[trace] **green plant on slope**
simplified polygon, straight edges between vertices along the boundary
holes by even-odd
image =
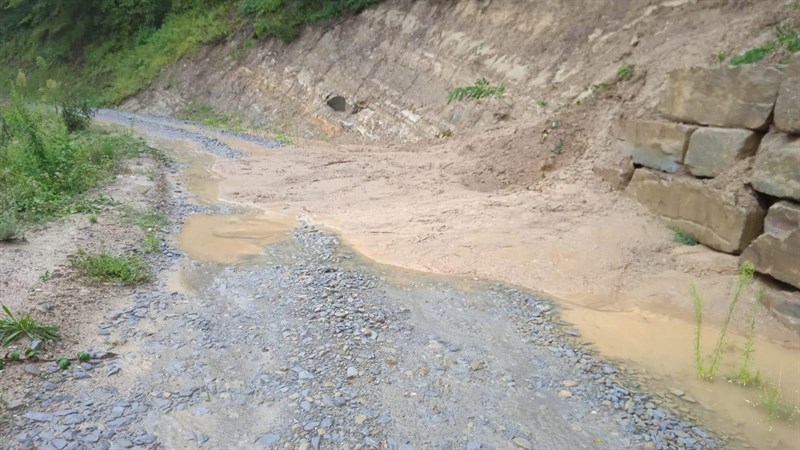
[[[472,85],[453,88],[447,94],[447,100],[448,104],[454,101],[475,100],[487,97],[494,97],[498,98],[503,96],[506,90],[505,84],[500,84],[493,86],[490,83],[486,78],[480,78]]]
[[[23,336],[27,336],[31,340],[40,340],[44,342],[51,341],[57,341],[61,339],[58,327],[46,325],[42,324],[31,319],[29,314],[18,319],[14,317],[9,308],[3,305],[1,309],[5,312],[5,317],[0,318],[0,338],[3,346],[7,346],[14,342]]]
[[[690,246],[694,246],[698,244],[698,241],[694,237],[683,230],[676,227],[672,227],[673,234],[673,238],[674,242]]]
[[[690,285],[690,292],[694,301],[696,325],[694,345],[697,372],[700,377],[707,380],[712,380],[717,373],[721,359],[723,346],[728,327],[733,315],[734,310],[740,299],[742,292],[751,282],[754,274],[754,267],[748,260],[742,266],[737,277],[732,297],[725,320],[721,329],[715,346],[712,353],[710,362],[706,363],[702,355],[701,350],[702,314],[703,301],[694,284]]]
[[[85,277],[93,280],[108,281],[129,284],[149,281],[151,277],[147,263],[142,257],[131,253],[120,255],[114,255],[104,252],[93,254],[86,253],[84,250],[80,250],[78,256],[72,258],[71,262],[74,268]]]
[[[760,61],[771,54],[782,50],[786,54],[782,62],[786,62],[789,56],[800,51],[800,29],[795,29],[783,27],[778,27],[775,31],[775,39],[768,42],[762,46],[752,48],[741,55],[737,55],[731,58],[730,62],[732,65],[751,64]]]
[[[142,244],[142,248],[145,253],[156,253],[160,251],[161,247],[161,241],[154,232],[148,232],[145,237]]]
[[[616,75],[618,80],[627,80],[633,77],[634,71],[635,66],[631,64],[627,63],[623,63],[620,67],[618,67],[616,71]]]

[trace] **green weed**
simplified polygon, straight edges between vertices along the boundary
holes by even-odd
[[[724,62],[727,57],[727,55],[725,51],[723,50],[719,50],[715,55],[716,61],[720,63]]]
[[[146,231],[152,231],[163,227],[169,225],[170,222],[166,215],[159,211],[153,210],[145,210],[139,211],[131,209],[126,212],[126,216],[130,222]]]
[[[21,233],[20,226],[17,219],[13,213],[7,210],[0,212],[0,241],[9,241],[13,240]]]
[[[241,121],[231,116],[222,113],[218,111],[209,104],[201,101],[193,101],[175,115],[176,118],[203,124],[211,127],[235,130],[242,130]]]
[[[676,227],[672,227],[673,234],[673,238],[674,242],[690,246],[694,246],[698,244],[698,241],[694,237],[683,230]]]
[[[0,338],[3,346],[7,346],[16,341],[23,336],[27,336],[31,340],[40,340],[44,342],[53,341],[57,341],[61,339],[58,327],[46,325],[42,324],[31,319],[29,314],[18,319],[14,317],[9,308],[3,305],[2,309],[6,317],[0,317]]]
[[[161,249],[161,241],[154,232],[148,232],[145,237],[142,244],[142,248],[145,253],[158,253]]]
[[[543,109],[547,108],[548,104],[548,102],[544,100],[540,100],[538,101],[537,102],[537,106],[542,109]]]
[[[795,29],[778,27],[775,32],[775,39],[770,41],[763,45],[746,51],[741,55],[737,55],[731,58],[730,62],[732,65],[751,64],[759,61],[776,52],[783,52],[785,55],[783,63],[793,54],[800,51],[800,29]]]
[[[112,255],[104,251],[96,254],[90,254],[81,249],[76,257],[71,259],[72,266],[82,275],[92,280],[107,281],[128,284],[139,283],[149,281],[152,277],[146,262],[142,257],[131,253],[120,255]]]
[[[717,373],[722,354],[722,349],[729,324],[736,306],[739,302],[742,291],[749,285],[752,280],[754,273],[754,266],[748,260],[742,266],[737,277],[732,297],[725,320],[721,329],[715,346],[712,353],[711,360],[707,365],[701,351],[702,311],[703,305],[703,301],[694,284],[690,285],[690,292],[694,301],[696,325],[694,345],[697,372],[700,377],[707,380],[712,380]]]
[[[95,214],[91,214],[88,218],[89,222],[93,224],[96,224],[98,221],[98,216]]]
[[[283,145],[292,145],[293,143],[292,139],[282,131],[278,131],[273,136],[275,140],[276,140]]]
[[[760,290],[757,294],[756,299],[751,306],[749,315],[748,330],[745,339],[745,344],[743,350],[741,363],[735,379],[739,385],[746,386],[760,383],[760,375],[757,371],[754,375],[751,370],[751,366],[753,357],[757,313],[763,299],[764,291]]]
[[[503,84],[492,86],[486,78],[481,78],[472,85],[459,87],[449,90],[447,94],[447,100],[448,104],[454,101],[475,100],[488,97],[494,97],[499,98],[503,96],[506,90],[506,86]]]
[[[618,67],[616,71],[616,75],[618,80],[627,80],[633,77],[634,73],[635,66],[631,64],[627,63],[623,63],[620,67]]]
[[[794,406],[785,400],[779,388],[771,384],[765,384],[762,388],[762,392],[760,398],[760,403],[765,409],[770,421],[779,420],[789,421],[793,419],[798,412],[798,408]]]

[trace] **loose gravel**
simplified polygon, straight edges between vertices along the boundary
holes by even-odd
[[[722,449],[725,445],[692,422],[675,415],[668,399],[647,393],[624,368],[599,358],[579,341],[580,331],[559,320],[556,305],[534,295],[501,284],[461,283],[417,275],[399,275],[359,260],[333,236],[304,223],[294,230],[289,240],[266,247],[263,255],[227,265],[190,261],[180,252],[167,246],[151,260],[159,273],[182,268],[189,290],[183,293],[170,292],[163,279],[136,291],[128,308],[110,312],[97,329],[110,347],[91,350],[91,359],[61,372],[53,363],[31,375],[34,385],[24,403],[12,405],[0,430],[4,448],[77,449],[270,448],[317,449]],[[173,121],[136,115],[135,126],[173,138],[191,139],[218,156],[234,158],[242,155],[214,138],[173,126]],[[209,210],[189,203],[186,194],[174,194],[169,208],[176,224],[165,231],[174,235],[185,216]],[[129,114],[104,110],[97,117],[126,124]],[[113,345],[120,358],[102,359]]]

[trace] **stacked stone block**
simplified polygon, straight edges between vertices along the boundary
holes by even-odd
[[[676,70],[670,73],[661,106],[663,121],[626,120],[618,123],[616,133],[623,142],[623,151],[629,155],[637,167],[627,189],[640,202],[672,224],[691,234],[700,242],[719,251],[742,255],[742,259],[752,261],[758,271],[800,289],[800,55],[796,55],[788,65],[749,65],[707,68],[697,67]],[[716,177],[723,177],[724,182],[716,182]]]

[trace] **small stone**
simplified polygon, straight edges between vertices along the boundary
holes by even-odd
[[[486,366],[484,362],[479,360],[472,360],[474,361],[470,362],[470,367],[472,371],[478,371],[484,369]]]
[[[572,393],[568,390],[561,390],[560,392],[559,390],[558,396],[561,398],[570,398],[572,397]]]
[[[525,450],[532,450],[533,447],[530,441],[524,438],[520,437],[515,437],[512,441],[515,447],[524,449]]]
[[[678,397],[682,397],[685,395],[684,391],[683,391],[679,389],[673,389],[669,392],[673,395]]]
[[[354,367],[348,367],[346,373],[346,377],[349,379],[356,378],[354,377],[358,376],[358,370]]]
[[[44,348],[43,341],[38,339],[34,339],[36,340],[32,340],[30,345],[30,349],[36,351],[42,351]]]
[[[197,434],[196,437],[199,444],[203,444],[209,440],[209,437],[205,434],[200,433],[202,434]]]
[[[24,368],[24,371],[29,374],[34,375],[38,375],[40,374],[40,370],[38,366],[34,364],[26,364]]]
[[[107,376],[110,376],[108,377],[118,374],[121,370],[122,369],[118,366],[114,365],[115,366],[109,366],[107,370]]]
[[[580,383],[579,381],[571,380],[565,380],[561,383],[564,387],[569,388],[574,387],[579,385]]]
[[[357,414],[355,417],[355,422],[358,424],[362,424],[367,420],[367,416],[363,414]]]
[[[35,412],[31,412],[23,415],[24,418],[37,422],[51,422],[53,419],[53,415],[51,414]]]
[[[576,337],[580,337],[581,335],[580,331],[578,329],[572,328],[570,328],[563,331],[567,334]]]
[[[272,445],[276,443],[280,440],[280,438],[277,434],[269,433],[271,434],[266,434],[260,437],[256,442],[256,443],[264,445]]]
[[[9,411],[12,411],[17,410],[25,406],[25,403],[21,401],[15,400],[14,401],[10,401],[5,404],[5,409]]]

